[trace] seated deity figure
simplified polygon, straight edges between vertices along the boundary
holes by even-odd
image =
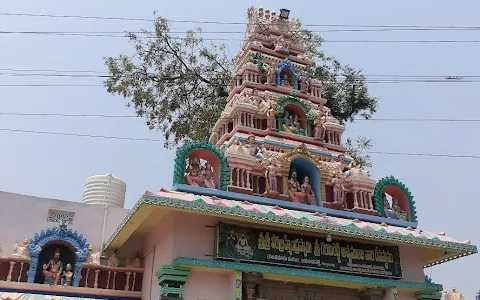
[[[293,127],[295,128],[295,132],[293,133],[300,134],[304,135],[304,130],[302,129],[300,124],[298,115],[294,115],[293,120]]]
[[[307,204],[308,203],[310,205],[316,205],[316,202],[315,195],[310,184],[309,183],[309,178],[310,177],[306,176],[300,188],[301,192],[304,194],[304,198]]]
[[[244,256],[248,257],[252,255],[252,249],[248,242],[247,238],[246,238],[244,233],[242,233],[240,238],[239,238],[235,247],[236,251],[239,256]]]
[[[216,189],[214,178],[214,172],[212,167],[208,161],[205,165],[205,172],[204,177],[205,179],[204,183],[205,187],[212,189]]]
[[[252,134],[248,136],[247,141],[244,146],[249,150],[250,155],[255,156],[257,147],[255,145],[255,135]]]
[[[399,220],[407,221],[407,215],[401,208],[398,204],[398,200],[392,197],[392,208],[397,216]]]
[[[43,274],[45,278],[44,284],[49,284],[52,286],[57,286],[60,280],[62,274],[63,268],[63,264],[61,260],[60,259],[60,249],[56,249],[53,257],[47,264],[43,264]]]
[[[332,180],[333,188],[333,202],[336,203],[340,203],[344,204],[344,191],[345,189],[342,183],[342,179],[339,177],[341,176],[339,172],[334,172],[334,176]]]
[[[282,129],[286,132],[291,133],[295,133],[295,128],[294,124],[293,117],[288,111],[285,111],[284,117],[282,123]]]
[[[185,173],[186,173],[184,177],[185,183],[188,185],[199,187],[204,185],[205,180],[201,173],[202,173],[200,162],[200,158],[196,156],[191,156],[188,160],[188,166]]]
[[[69,262],[66,266],[66,270],[63,272],[62,285],[69,286],[71,286],[73,277],[72,267],[70,263]]]

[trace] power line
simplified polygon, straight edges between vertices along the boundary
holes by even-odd
[[[99,135],[83,134],[75,133],[57,132],[45,131],[38,131],[17,129],[5,128],[0,128],[0,131],[8,132],[25,133],[37,134],[50,135],[65,136],[82,137],[103,139],[126,140],[134,141],[157,142],[167,142],[166,140],[160,139],[143,138],[129,137],[113,136]],[[452,155],[448,154],[426,153],[393,152],[369,151],[365,151],[366,154],[392,155],[413,156],[441,157],[452,158],[459,158],[480,159],[480,156],[472,155]]]
[[[0,71],[8,71],[17,72],[17,73],[1,73],[0,74],[7,75],[25,74],[23,73],[18,73],[18,72],[50,72],[54,74],[36,73],[24,75],[27,76],[54,76],[58,74],[61,76],[77,76],[77,74],[70,75],[68,74],[59,74],[62,73],[93,73],[84,76],[95,77],[109,77],[108,72],[95,70],[72,70],[50,69],[29,69],[7,68],[0,68]],[[480,75],[457,75],[453,76],[445,75],[416,75],[394,74],[363,74],[363,76],[368,77],[388,77],[404,79],[441,79],[445,79],[446,77],[469,78],[480,78]],[[102,76],[92,75],[93,74],[102,74],[107,76]],[[339,75],[335,77],[342,77]]]
[[[132,115],[119,115],[97,114],[77,114],[55,113],[32,113],[10,112],[0,112],[0,115],[9,116],[30,116],[53,117],[60,117],[101,118],[126,118],[130,119],[135,118],[141,118],[143,117]],[[371,118],[367,119],[361,118],[355,118],[354,121],[371,121],[394,122],[466,122],[464,123],[472,122],[470,123],[480,122],[480,119],[460,119],[426,118]],[[182,119],[182,117],[175,117],[172,119]]]
[[[347,24],[304,24],[305,27],[348,27],[371,28],[392,28],[390,29],[398,28],[402,29],[407,28],[414,29],[418,29],[422,28],[427,29],[480,29],[480,26],[442,26],[436,25],[434,26],[430,25],[426,26],[422,25],[377,25]],[[78,15],[64,15],[44,14],[22,13],[0,13],[0,15],[7,16],[41,17],[54,18],[88,19],[123,21],[143,21],[152,22],[154,18],[143,18],[121,17],[90,16]],[[247,22],[234,22],[212,21],[190,20],[173,20],[169,19],[168,21],[174,23],[183,23],[206,24],[229,25],[247,25]]]
[[[323,40],[323,43],[440,43],[444,44],[463,43],[480,43],[480,40]],[[0,34],[20,34],[43,35],[70,36],[95,37],[127,38],[129,37],[125,35],[99,34],[94,33],[66,32],[60,32],[38,31],[0,31]],[[249,41],[245,39],[224,38],[202,38],[202,40],[209,41]],[[144,36],[139,38],[147,39],[151,38],[153,39],[158,37],[155,36]],[[182,40],[188,38],[180,37],[170,37],[173,39],[178,39]]]

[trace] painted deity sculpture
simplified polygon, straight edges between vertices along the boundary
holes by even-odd
[[[205,179],[204,182],[205,187],[212,189],[214,189],[216,188],[214,178],[214,173],[213,168],[208,161],[205,165],[204,176]]]
[[[397,216],[399,220],[407,221],[407,214],[402,210],[398,204],[398,200],[392,197],[392,208]]]
[[[333,202],[336,203],[340,203],[344,206],[344,193],[345,189],[343,185],[343,181],[339,172],[334,172],[334,176],[332,180],[333,188]]]
[[[295,134],[304,134],[304,130],[300,127],[300,123],[297,115],[292,115],[287,111],[285,111],[284,117],[282,123],[282,128],[284,132]]]
[[[395,212],[391,207],[389,203],[385,193],[382,193],[382,199],[384,207],[384,212],[386,217],[394,219],[397,219],[397,216]]]
[[[142,264],[140,256],[140,253],[137,253],[135,257],[136,258],[130,259],[127,258],[126,265],[127,268],[142,268]]]
[[[277,173],[277,167],[275,161],[271,158],[267,161],[268,164],[266,168],[265,176],[267,180],[266,189],[267,187],[267,192],[273,191],[277,191],[277,177],[276,179]]]
[[[111,267],[118,267],[118,262],[119,262],[115,252],[113,252],[107,263],[108,266]]]
[[[186,174],[184,178],[186,184],[188,185],[195,186],[199,187],[199,186],[203,185],[205,180],[201,173],[202,173],[200,159],[199,157],[193,155],[189,157],[188,162],[188,166],[186,170]]]
[[[315,118],[314,123],[313,137],[318,140],[319,140],[323,141],[325,136],[326,129],[325,124],[325,120],[323,114],[319,113]]]
[[[266,73],[266,83],[269,84],[273,84],[275,83],[276,71],[274,67],[269,66]]]
[[[43,264],[43,274],[45,278],[44,284],[49,284],[52,286],[56,286],[58,285],[62,275],[63,268],[63,264],[61,260],[60,259],[60,249],[56,249],[53,258],[49,260],[48,264]]]
[[[73,277],[74,275],[72,271],[72,267],[70,263],[69,262],[66,266],[66,270],[63,272],[62,285],[67,286],[71,286],[72,284]]]
[[[274,100],[270,100],[270,107],[267,112],[267,125],[268,129],[275,129],[277,128],[276,124],[276,103]]]
[[[316,205],[316,202],[315,195],[310,184],[309,183],[309,178],[310,177],[306,176],[301,186],[301,191],[304,195],[304,198],[309,205]]]
[[[29,243],[28,239],[25,239],[22,245],[19,245],[19,241],[17,240],[13,248],[12,256],[15,257],[27,258],[29,257],[28,252],[28,243]]]
[[[94,252],[93,246],[90,245],[88,249],[89,251],[87,257],[85,261],[85,263],[96,264],[100,264],[100,250],[98,250]]]

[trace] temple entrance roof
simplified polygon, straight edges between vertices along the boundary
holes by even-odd
[[[283,227],[322,234],[329,233],[339,236],[345,236],[368,240],[375,240],[393,244],[406,244],[421,248],[424,267],[427,267],[472,254],[477,253],[477,246],[470,245],[470,241],[461,242],[447,236],[443,233],[435,233],[409,228],[405,228],[384,224],[377,224],[356,219],[353,220],[330,216],[326,214],[299,211],[272,206],[206,196],[180,192],[162,190],[158,193],[146,192],[137,203],[131,212],[114,233],[107,243],[106,249],[118,249],[126,242],[128,238],[136,232],[148,232],[148,226],[154,226],[153,222],[158,221],[161,215],[173,210],[191,213],[212,215],[228,219],[240,220],[244,222]]]

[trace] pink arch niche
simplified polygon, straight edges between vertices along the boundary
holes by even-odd
[[[215,182],[215,186],[216,186],[218,190],[220,186],[220,162],[214,153],[210,151],[202,149],[196,149],[198,150],[194,150],[187,155],[188,159],[192,156],[196,156],[201,159],[207,161],[211,165],[213,169]]]
[[[287,111],[292,115],[296,115],[298,116],[300,125],[302,129],[306,130],[307,126],[307,118],[302,109],[296,105],[292,104],[289,104],[284,107],[284,112]]]
[[[395,198],[396,199],[398,204],[402,210],[406,213],[408,222],[409,221],[411,221],[410,206],[408,198],[401,188],[397,187],[398,186],[388,185],[390,186],[386,186],[383,190],[383,192],[391,196],[393,202],[393,198]]]

